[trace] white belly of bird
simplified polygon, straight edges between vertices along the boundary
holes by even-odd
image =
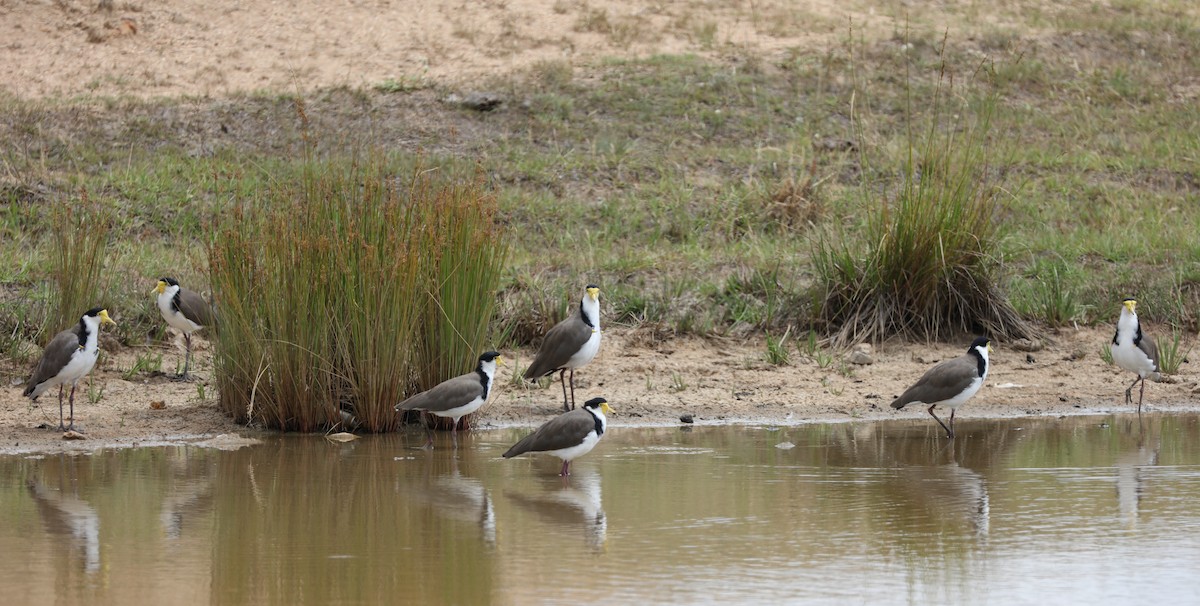
[[[1113,360],[1118,366],[1128,371],[1136,373],[1143,378],[1148,376],[1154,372],[1154,364],[1144,353],[1130,342],[1117,345],[1113,345],[1111,349]]]
[[[955,409],[967,401],[979,391],[984,382],[984,378],[975,378],[964,391],[954,397],[936,404],[939,406]]]
[[[477,397],[465,405],[443,411],[428,411],[437,416],[455,419],[456,420],[477,410],[486,402],[486,398],[482,397]]]
[[[81,378],[89,373],[95,365],[98,355],[98,351],[89,352],[85,350],[77,350],[73,354],[71,359],[65,367],[58,373],[57,377],[59,383],[68,384]]]
[[[597,355],[601,339],[601,334],[600,330],[596,329],[592,333],[588,340],[580,350],[570,358],[564,366],[567,368],[579,368],[589,363]]]
[[[200,329],[202,327],[188,319],[180,312],[176,311],[171,308],[171,298],[166,296],[162,296],[157,299],[157,304],[164,319],[169,325],[177,329],[186,333],[190,333]]]
[[[570,461],[583,455],[593,449],[600,439],[594,430],[588,433],[583,442],[575,446],[561,449],[546,451],[547,453],[555,456],[565,461]]]

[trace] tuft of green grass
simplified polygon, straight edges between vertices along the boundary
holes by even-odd
[[[777,366],[789,365],[790,361],[790,351],[787,340],[790,333],[791,327],[788,328],[781,337],[775,338],[768,334],[766,338],[767,351],[766,353],[768,363]]]
[[[998,286],[1000,198],[1004,190],[991,166],[991,122],[999,100],[991,92],[953,109],[959,113],[944,125],[941,118],[956,97],[963,94],[951,85],[943,65],[931,99],[913,100],[911,87],[904,116],[908,122],[907,146],[898,162],[902,180],[897,190],[888,194],[864,179],[861,189],[867,214],[865,224],[849,229],[824,230],[813,239],[812,257],[816,278],[817,319],[833,328],[833,341],[843,346],[865,341],[877,341],[896,335],[926,340],[937,339],[950,333],[983,331],[998,338],[1032,337],[1033,329],[1012,306]],[[911,106],[916,102],[933,107],[922,126]]]
[[[677,372],[671,372],[671,382],[670,391],[677,393],[687,390],[687,385],[686,380],[683,375]]]
[[[162,353],[139,353],[130,367],[122,372],[122,378],[128,381],[143,373],[152,373],[161,372],[163,357]]]
[[[97,380],[89,378],[88,382],[87,399],[90,404],[94,405],[98,403],[102,400],[106,386],[106,382],[101,382],[97,386]]]
[[[420,227],[418,270],[422,272],[422,290],[426,297],[420,328],[425,344],[416,351],[417,386],[426,389],[446,379],[473,369],[492,332],[491,320],[496,312],[500,278],[506,265],[507,249],[496,219],[497,206],[494,196],[485,194],[479,181],[440,184],[428,178],[417,177],[413,180],[406,195],[412,203],[422,205],[424,215],[414,227]]]
[[[1193,345],[1184,343],[1184,333],[1178,330],[1173,329],[1169,339],[1163,339],[1158,342],[1159,368],[1162,373],[1169,375],[1178,374],[1181,365],[1187,358]]]
[[[53,249],[50,272],[57,293],[42,329],[39,344],[43,345],[59,331],[76,323],[86,310],[104,304],[107,293],[107,279],[104,274],[105,258],[109,245],[113,220],[112,213],[97,202],[92,202],[84,191],[77,199],[67,200],[55,205],[52,212],[52,235]]]
[[[214,362],[220,407],[240,422],[255,422],[285,430],[312,431],[337,425],[343,410],[350,410],[367,431],[385,431],[397,426],[393,406],[406,396],[473,367],[489,333],[499,269],[505,258],[494,223],[495,201],[474,182],[463,184],[446,180],[435,171],[409,166],[407,179],[377,151],[350,158],[320,159],[310,149],[294,175],[279,176],[250,200],[234,205],[218,225],[209,247],[210,279],[222,326],[215,340]]]
[[[1035,263],[1030,273],[1034,274],[1031,297],[1031,307],[1028,311],[1029,316],[1040,319],[1052,327],[1066,326],[1077,320],[1082,308],[1081,304],[1074,290],[1068,283],[1067,275],[1071,270],[1060,260],[1052,263]]]

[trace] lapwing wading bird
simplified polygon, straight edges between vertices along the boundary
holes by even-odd
[[[1123,369],[1138,375],[1125,392],[1125,403],[1132,404],[1132,388],[1141,383],[1138,404],[1138,413],[1141,413],[1146,377],[1156,381],[1160,379],[1157,346],[1151,337],[1143,333],[1136,311],[1137,301],[1132,298],[1125,298],[1111,346],[1113,362]]]
[[[981,336],[973,341],[966,354],[959,357],[941,362],[930,369],[890,405],[898,410],[911,403],[929,404],[928,413],[946,430],[948,438],[954,438],[954,419],[956,409],[977,393],[982,386],[989,369],[990,340]],[[942,422],[933,411],[938,406],[943,406],[951,409],[949,426]]]
[[[77,382],[91,371],[98,357],[98,336],[101,323],[115,324],[106,310],[98,307],[85,312],[76,326],[58,333],[47,345],[23,395],[35,400],[53,386],[59,386],[58,400],[60,412],[59,430],[74,430],[73,403]],[[69,398],[70,406],[70,425],[63,426],[63,389],[68,382],[71,386]]]
[[[548,331],[532,363],[523,375],[526,380],[533,380],[559,371],[564,397],[564,412],[575,408],[573,370],[591,362],[598,352],[601,339],[599,295],[599,286],[589,284],[577,310]],[[571,392],[569,405],[567,398],[567,382],[563,377],[570,370],[570,384]]]
[[[456,431],[460,418],[476,411],[487,401],[494,383],[494,376],[498,364],[502,363],[502,355],[490,350],[480,356],[475,371],[447,380],[428,390],[415,395],[395,406],[396,412],[412,410],[427,412],[440,417],[453,419],[452,436],[456,445]],[[426,427],[428,440],[424,447],[433,448],[433,434],[431,429]]]
[[[563,460],[560,476],[569,476],[571,461],[589,452],[600,440],[606,429],[606,414],[613,413],[605,398],[599,397],[588,400],[580,409],[566,412],[552,419],[518,442],[502,455],[506,459],[528,452],[544,452],[555,456]]]
[[[182,332],[184,336],[186,349],[184,367],[178,378],[187,380],[191,352],[190,333],[213,324],[213,314],[211,306],[198,293],[182,287],[174,278],[164,277],[159,280],[154,290],[157,295],[157,306],[165,321],[171,326]]]

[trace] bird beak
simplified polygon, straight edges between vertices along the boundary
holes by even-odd
[[[101,324],[111,324],[115,326],[117,324],[110,317],[106,309],[100,311],[98,315],[101,320]]]
[[[601,411],[606,415],[613,414],[613,409],[609,406],[607,402],[605,402],[600,404]]]
[[[506,366],[504,359],[502,355],[498,356],[497,355],[496,361],[498,366]]]
[[[993,352],[994,351],[990,342],[987,345],[987,349],[989,353],[989,354]]]
[[[1131,299],[1124,302],[1125,307],[1132,313],[1136,313],[1135,309],[1136,307],[1136,300]]]
[[[594,300],[598,300],[599,288],[588,288],[587,291],[588,295]]]
[[[153,290],[152,288],[152,293],[157,294],[161,294],[164,292],[167,285],[163,280],[159,280]]]

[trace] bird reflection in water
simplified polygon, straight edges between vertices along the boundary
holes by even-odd
[[[90,504],[80,497],[74,479],[60,476],[59,482],[44,482],[39,479],[29,479],[27,486],[49,533],[53,536],[62,537],[67,543],[72,554],[79,553],[86,573],[90,575],[99,571],[101,558],[99,533],[100,521],[97,512]]]
[[[916,448],[908,450],[896,450],[891,453],[899,467],[893,489],[903,502],[909,502],[908,511],[924,511],[926,520],[937,520],[941,523],[966,523],[977,538],[986,538],[990,531],[990,498],[986,478],[978,472],[959,463],[963,455],[955,443],[944,443],[933,452],[920,446],[931,442],[908,442]]]
[[[543,480],[544,490],[535,494],[528,494],[506,490],[505,495],[520,506],[536,514],[538,519],[548,521],[556,525],[583,529],[586,544],[592,549],[603,550],[607,536],[607,519],[602,505],[600,473],[580,467],[567,483],[557,478]]]
[[[427,473],[419,478],[401,480],[403,484],[397,486],[397,492],[410,502],[427,507],[441,518],[470,523],[478,525],[482,542],[491,549],[496,546],[496,518],[493,501],[487,488],[476,478],[460,472],[457,459],[450,459],[450,469],[444,473],[434,468],[442,465],[432,464]]]
[[[1121,452],[1117,455],[1115,463],[1117,470],[1116,487],[1120,516],[1126,528],[1133,530],[1137,526],[1140,503],[1145,491],[1147,473],[1145,468],[1157,465],[1162,440],[1156,435],[1148,436],[1140,414],[1135,421],[1131,420],[1125,425],[1125,435],[1136,434],[1136,439],[1133,445],[1125,445]]]
[[[178,540],[182,535],[185,520],[187,516],[205,511],[208,507],[207,502],[211,499],[212,489],[212,479],[202,479],[188,482],[178,486],[163,499],[160,521],[167,539]]]

